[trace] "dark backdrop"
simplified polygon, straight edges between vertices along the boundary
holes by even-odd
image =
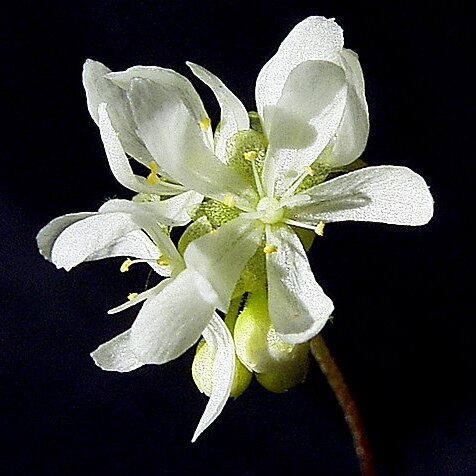
[[[143,267],[121,276],[116,260],[82,265],[70,273],[58,271],[39,256],[34,239],[39,228],[60,214],[97,209],[106,197],[131,197],[115,181],[108,168],[98,131],[88,114],[81,82],[81,66],[87,57],[100,60],[116,71],[138,64],[166,66],[192,77],[184,64],[187,59],[204,65],[224,80],[249,109],[254,109],[254,82],[259,71],[294,24],[313,13],[335,18],[345,31],[346,45],[359,53],[366,79],[372,130],[364,158],[370,164],[407,165],[425,177],[436,200],[435,217],[427,227],[414,229],[353,222],[327,226],[325,237],[318,240],[311,257],[316,276],[336,304],[335,319],[323,332],[362,410],[381,475],[476,475],[476,431],[475,376],[472,232],[474,193],[474,87],[471,17],[454,3],[442,7],[433,2],[395,6],[395,2],[302,2],[85,0],[7,3],[1,18],[2,109],[1,222],[1,390],[2,474],[11,475],[128,475],[205,474],[255,475],[272,473],[339,475],[359,474],[350,437],[338,405],[317,368],[313,367],[306,383],[282,396],[268,393],[254,383],[241,398],[228,404],[219,419],[192,445],[189,441],[207,400],[193,385],[190,372],[192,352],[163,367],[150,366],[122,375],[99,371],[88,355],[93,349],[130,325],[137,310],[110,317],[105,312],[147,279]],[[213,117],[219,112],[207,90],[194,80]]]

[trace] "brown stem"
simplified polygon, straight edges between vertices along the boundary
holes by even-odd
[[[353,438],[354,447],[359,460],[361,472],[363,476],[375,476],[375,472],[372,453],[365,432],[362,420],[358,411],[357,406],[345,382],[344,378],[330,352],[321,335],[318,335],[312,339],[310,344],[311,352],[327,379],[330,386],[334,392],[343,412]]]

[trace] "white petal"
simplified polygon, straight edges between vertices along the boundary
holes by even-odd
[[[101,103],[98,109],[100,134],[104,145],[110,168],[117,180],[125,187],[136,192],[150,193],[162,195],[172,195],[180,192],[184,190],[182,186],[161,181],[155,184],[149,184],[145,178],[134,174],[120,141],[119,136],[112,124],[107,111],[107,108],[111,109],[113,106]],[[119,86],[112,86],[119,89]],[[122,90],[119,91],[124,94]]]
[[[174,205],[180,204],[181,197],[180,195],[161,202],[145,202],[139,203],[126,200],[110,200],[103,204],[99,210],[103,214],[124,214],[129,216],[132,221],[136,224],[136,228],[144,229],[159,249],[169,260],[171,265],[176,269],[182,267],[183,261],[175,246],[169,236],[163,231],[159,225],[172,225],[176,224],[180,225],[182,222],[173,220],[173,215]],[[165,203],[170,200],[174,200],[170,206]],[[171,216],[165,216],[170,212]],[[186,223],[191,220],[183,220]]]
[[[166,89],[171,90],[178,91],[185,103],[187,107],[197,123],[202,119],[207,117],[207,113],[198,94],[189,80],[185,77],[170,69],[152,66],[134,66],[122,72],[111,73],[106,77],[126,91],[129,91],[131,83],[134,78],[141,78],[152,82]],[[212,149],[213,141],[211,128],[200,131],[204,141],[210,149]],[[157,123],[156,128],[162,127],[160,123]]]
[[[346,74],[346,79],[349,85],[347,93],[346,106],[341,123],[337,132],[332,152],[328,157],[327,163],[332,166],[342,166],[350,163],[357,159],[363,152],[367,142],[369,131],[369,120],[368,109],[365,97],[365,92],[363,76],[358,57],[352,50],[343,49],[341,55],[341,62]]]
[[[262,240],[263,226],[259,221],[245,219],[239,217],[223,225],[214,232],[203,236],[195,240],[187,247],[184,256],[187,267],[201,273],[209,282],[219,296],[219,308],[223,311],[227,310],[232,293],[243,269],[249,259],[253,256]]]
[[[268,299],[270,318],[278,334],[284,341],[294,344],[308,341],[320,331],[327,321],[333,310],[332,301],[325,294],[315,279],[301,242],[292,229],[286,226],[266,226],[267,243],[277,245],[277,251],[266,255],[268,283]]]
[[[222,201],[225,194],[236,195],[246,202],[256,200],[256,193],[246,181],[238,174],[219,161],[205,143],[201,134],[200,119],[196,118],[189,107],[181,90],[163,86],[148,80],[140,79],[133,79],[129,94],[135,119],[138,125],[139,132],[160,167],[169,175],[190,189]]]
[[[211,88],[221,108],[221,113],[220,130],[216,132],[215,137],[216,144],[215,149],[216,156],[223,162],[225,161],[225,153],[226,141],[237,132],[240,130],[245,130],[249,129],[249,119],[247,111],[241,102],[224,84],[221,80],[204,68],[188,61],[187,64],[195,75]]]
[[[88,257],[86,261],[91,261],[113,257],[126,257],[139,259],[150,260],[148,264],[155,272],[162,276],[170,276],[170,266],[159,265],[157,261],[160,257],[162,253],[158,248],[146,234],[139,230],[135,230],[122,237],[120,237],[106,248],[99,250]]]
[[[265,127],[271,122],[273,110],[268,107],[275,105],[281,96],[282,90],[290,72],[301,63],[308,60],[318,60],[338,62],[339,54],[343,46],[343,31],[334,21],[315,16],[307,18],[295,26],[279,47],[277,52],[262,69],[258,76],[256,86],[256,101],[259,114],[264,120]]]
[[[215,357],[213,367],[212,387],[210,398],[193,436],[192,442],[195,442],[198,437],[220,414],[229,398],[234,376],[235,362],[235,354],[232,336],[222,319],[214,312],[212,319],[203,332],[203,336]]]
[[[63,268],[69,270],[96,253],[103,253],[103,257],[107,256],[107,248],[112,245],[120,238],[132,231],[140,228],[132,219],[130,215],[122,213],[116,213],[112,214],[96,214],[74,223],[64,230],[57,238],[51,250],[51,261],[59,268]]]
[[[108,200],[100,209],[101,213],[112,212],[124,212],[136,215],[143,215],[141,214],[151,215],[155,222],[168,226],[183,226],[190,222],[191,218],[188,212],[196,205],[200,204],[203,198],[201,195],[193,191],[188,191],[167,199],[155,202],[137,202],[121,199]]]
[[[96,214],[89,212],[77,213],[64,215],[57,218],[48,223],[46,226],[41,229],[36,238],[40,253],[48,260],[51,261],[51,253],[54,243],[60,234],[69,226],[78,221],[79,221]]]
[[[280,195],[300,176],[305,172],[304,167],[312,164],[334,136],[341,122],[346,103],[347,89],[344,70],[335,64],[324,61],[306,61],[297,66],[290,74],[284,86],[281,97],[274,107],[273,119],[269,128],[269,146],[264,173],[264,180],[269,196]]]
[[[216,295],[204,278],[199,273],[189,270],[184,270],[155,296],[148,299],[140,311],[131,329],[131,340],[133,352],[144,362],[149,363],[162,364],[178,357],[188,349],[198,340],[204,329],[209,323],[215,308]]]
[[[83,72],[83,82],[86,93],[88,109],[95,122],[99,125],[99,119],[98,108],[101,103],[108,103],[108,109],[113,127],[119,134],[122,145],[127,153],[139,161],[146,165],[153,159],[136,133],[136,128],[125,92],[105,76],[111,71],[100,62],[88,60],[84,63]]]
[[[415,226],[426,224],[431,218],[433,214],[433,200],[426,184],[422,177],[405,167],[389,166],[380,166],[361,169],[336,178],[311,188],[303,192],[311,198],[305,206],[289,208],[290,217],[300,222],[311,225],[315,225],[320,221],[328,222],[347,221],[366,221]]]
[[[107,371],[128,372],[136,369],[144,365],[133,352],[130,345],[130,330],[128,330],[121,334],[120,334],[111,340],[99,346],[91,355],[97,365],[102,369]]]

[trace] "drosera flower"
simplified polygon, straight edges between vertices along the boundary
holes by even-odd
[[[179,73],[163,68],[138,66],[114,74],[98,62],[86,62],[84,78],[90,112],[99,125],[109,164],[118,181],[138,194],[132,201],[116,200],[105,203],[98,213],[67,215],[51,222],[37,237],[41,252],[59,267],[69,269],[81,262],[111,256],[131,256],[170,277],[112,311],[119,311],[140,302],[144,303],[131,329],[98,348],[92,355],[98,365],[106,370],[129,371],[147,363],[161,364],[180,356],[203,335],[205,341],[199,344],[192,369],[195,383],[210,399],[194,438],[216,418],[229,396],[238,396],[249,384],[252,372],[266,389],[280,393],[304,380],[308,367],[309,341],[323,329],[335,306],[316,281],[305,252],[316,236],[323,236],[326,223],[350,220],[414,226],[426,224],[433,214],[433,201],[425,181],[408,168],[395,166],[366,167],[359,159],[367,142],[369,124],[363,76],[357,55],[343,47],[343,32],[336,22],[322,17],[310,17],[297,24],[259,74],[256,85],[256,112],[249,112],[218,77],[199,65],[187,63],[194,75],[211,88],[221,108],[221,120],[213,135],[210,118],[192,84]],[[129,162],[132,157],[150,168],[147,178],[135,174]],[[175,248],[168,234],[170,227],[188,225]],[[124,270],[134,261],[125,261]]]

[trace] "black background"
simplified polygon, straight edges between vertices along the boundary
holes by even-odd
[[[307,382],[284,395],[273,395],[254,383],[240,399],[229,402],[220,418],[192,445],[190,439],[206,402],[191,380],[190,368],[193,352],[163,367],[149,366],[125,375],[101,372],[88,356],[93,349],[129,326],[137,310],[110,317],[105,312],[146,281],[147,271],[139,266],[126,275],[118,273],[119,260],[85,264],[69,273],[58,271],[38,254],[34,238],[39,228],[58,215],[78,211],[94,211],[107,197],[131,197],[110,174],[97,128],[88,115],[81,79],[82,64],[87,57],[101,61],[116,71],[138,64],[167,66],[191,77],[184,63],[187,59],[203,65],[219,76],[250,109],[254,109],[254,83],[258,73],[292,27],[311,13],[335,18],[345,31],[346,46],[358,52],[365,74],[371,122],[369,144],[362,158],[371,164],[406,165],[425,177],[436,201],[435,215],[429,226],[412,229],[364,223],[330,224],[313,249],[311,261],[318,280],[336,305],[335,318],[323,332],[361,408],[381,475],[476,475],[476,428],[473,278],[474,143],[474,84],[471,16],[454,2],[441,8],[434,3],[367,2],[153,1],[94,0],[19,3],[3,7],[0,32],[2,53],[1,261],[1,441],[0,472],[7,475],[86,475],[225,474],[229,475],[290,474],[355,475],[359,473],[348,431],[339,408],[318,369],[313,366]],[[208,91],[193,79],[213,118],[219,111]]]

